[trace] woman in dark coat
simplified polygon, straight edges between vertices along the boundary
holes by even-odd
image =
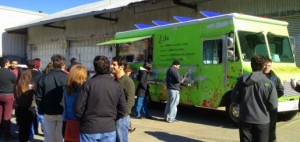
[[[136,118],[140,118],[138,119],[145,118],[152,118],[149,114],[147,108],[147,97],[149,97],[149,87],[147,81],[148,72],[151,70],[152,66],[149,62],[145,62],[142,68],[141,66],[140,68],[137,79],[139,81],[136,92],[137,97],[136,102],[135,110]]]
[[[16,107],[15,111],[17,123],[19,127],[19,141],[22,142],[27,142],[29,139],[30,132],[32,124],[34,120],[35,112],[36,114],[35,107],[35,103],[32,103],[36,100],[34,95],[36,86],[32,78],[32,74],[30,69],[25,69],[27,70],[22,71],[20,76],[15,84],[14,88],[14,92],[16,100]]]

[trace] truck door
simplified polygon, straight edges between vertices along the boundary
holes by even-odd
[[[202,60],[200,57],[200,61],[198,70],[200,74],[199,88],[201,91],[200,95],[201,93],[200,99],[201,97],[202,102],[201,106],[205,107],[214,108],[218,107],[220,101],[223,94],[224,82],[224,71],[225,73],[224,65],[227,61],[224,61],[224,40],[225,36],[218,36],[216,37],[204,38],[200,40],[202,48]]]

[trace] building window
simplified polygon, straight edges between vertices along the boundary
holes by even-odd
[[[206,64],[218,64],[222,63],[222,39],[216,39],[214,40],[208,40],[204,41],[203,46],[203,63]]]

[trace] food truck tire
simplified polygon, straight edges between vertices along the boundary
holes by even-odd
[[[232,102],[228,102],[230,103],[227,103],[226,108],[226,114],[229,121],[229,122],[235,126],[238,126],[239,122],[238,120],[239,114],[239,105],[237,104],[233,104]]]

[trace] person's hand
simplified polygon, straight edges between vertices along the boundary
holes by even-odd
[[[189,76],[189,72],[186,72],[184,76],[184,78],[187,78]]]
[[[297,84],[297,80],[295,79],[291,79],[291,83],[290,81],[291,85],[291,86],[294,90],[295,89]]]

